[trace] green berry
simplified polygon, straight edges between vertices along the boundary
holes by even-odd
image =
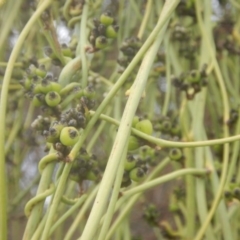
[[[93,99],[95,97],[96,93],[92,87],[91,86],[87,86],[83,91],[83,96],[89,98],[89,99]]]
[[[48,106],[53,107],[57,106],[60,102],[61,101],[61,97],[60,97],[59,93],[52,91],[50,92],[48,92],[45,97],[45,100]]]
[[[46,94],[52,90],[52,88],[51,81],[47,80],[48,79],[43,79],[41,83],[41,92]]]
[[[136,124],[135,128],[140,131],[146,134],[151,135],[153,132],[153,127],[151,121],[147,119],[140,121]]]
[[[79,134],[77,129],[73,127],[64,127],[61,132],[60,135],[60,140],[63,145],[68,146],[72,146],[77,142],[79,138]]]
[[[33,105],[37,107],[44,105],[45,101],[45,95],[40,93],[39,93],[35,95],[34,96],[32,100]]]
[[[32,80],[29,78],[27,77],[25,78],[21,80],[20,79],[20,83],[24,88],[26,90],[30,90],[32,85]]]
[[[136,158],[135,160],[134,156],[131,155],[127,156],[127,157],[124,164],[124,168],[126,171],[130,171],[131,170],[135,167],[136,167]]]
[[[129,138],[128,151],[132,151],[138,149],[140,146],[138,138],[137,138],[134,136],[130,136]]]
[[[108,42],[106,37],[102,36],[100,36],[96,38],[95,41],[95,47],[98,49],[102,49],[108,46]]]
[[[132,127],[135,127],[136,125],[139,121],[139,117],[138,116],[134,116],[133,120],[132,121]]]
[[[60,84],[57,82],[51,81],[50,83],[51,87],[51,91],[53,91],[59,93],[60,93],[60,92],[62,88],[61,84]]]
[[[197,70],[192,70],[188,75],[186,78],[186,81],[190,83],[198,83],[200,80],[200,72]]]
[[[55,143],[59,140],[60,132],[62,131],[60,131],[56,128],[51,127],[48,132],[47,130],[44,135],[45,135],[46,139],[47,142],[51,143]]]
[[[86,177],[87,180],[96,181],[99,177],[99,171],[96,167],[95,169],[93,169],[87,172]]]
[[[114,25],[111,25],[107,26],[107,27],[105,31],[105,34],[107,38],[113,38],[113,39],[117,37],[117,33],[119,28],[117,25],[113,26]]]
[[[102,14],[101,14],[100,18],[100,22],[105,25],[107,26],[112,24],[114,20],[111,13],[110,12],[106,12]]]
[[[131,180],[136,181],[134,182],[138,182],[144,179],[145,175],[145,173],[143,169],[139,167],[132,169],[129,174]]]
[[[176,161],[181,160],[183,158],[183,154],[181,150],[178,148],[174,148],[170,150],[169,155],[170,159]]]

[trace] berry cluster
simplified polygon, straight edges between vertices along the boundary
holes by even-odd
[[[92,154],[93,155],[88,154],[86,150],[82,148],[78,154],[75,160],[71,169],[70,175],[70,179],[71,179],[79,183],[80,183],[84,180],[89,180],[96,181],[100,179],[100,172],[101,174],[98,164],[97,158],[96,156]]]
[[[233,200],[234,199],[236,199],[240,201],[240,187],[238,183],[236,181],[235,176],[230,183],[229,183],[224,192],[224,194],[225,200],[229,202]]]
[[[135,116],[132,123],[132,127],[133,127],[142,132],[149,135],[152,135],[153,131],[153,127],[151,121],[147,119],[142,119],[144,120],[139,119],[139,117]],[[145,145],[144,144],[140,139],[135,136],[131,135],[129,139],[128,151],[132,151],[138,149],[141,145]]]
[[[160,215],[159,211],[156,206],[157,205],[151,204],[147,205],[143,211],[143,218],[149,225],[154,227],[157,226],[158,226],[159,219]]]
[[[200,71],[195,69],[190,71],[186,73],[181,74],[179,77],[175,77],[173,78],[173,82],[174,86],[185,92],[186,94],[187,99],[191,100],[192,99],[193,99],[196,93],[200,92],[202,87],[206,86],[207,82],[206,78],[207,76],[206,70],[207,66],[208,65],[204,65],[202,69]]]
[[[27,74],[24,79],[20,81],[25,91],[25,95],[31,99],[32,99],[33,105],[37,107],[41,107],[44,113],[54,116],[60,116],[62,111],[71,101],[75,101],[77,104],[80,100],[84,109],[90,109],[94,107],[95,103],[94,99],[95,95],[95,92],[92,85],[87,86],[86,88],[82,89],[80,84],[76,82],[73,82],[64,87],[59,83],[57,78],[54,78],[52,74],[47,73],[44,66],[36,66],[32,64],[27,71]]]
[[[75,57],[75,53],[76,45],[74,44],[71,46],[66,45],[68,44],[61,44],[61,53],[64,57],[65,61],[67,62],[73,58]],[[46,56],[50,58],[52,63],[57,66],[61,66],[61,63],[58,57],[54,52],[51,47],[47,46],[45,47],[44,48],[44,52]]]
[[[91,32],[89,38],[90,43],[91,43],[93,48],[92,51],[94,52],[104,48],[108,46],[109,44],[109,39],[113,39],[117,37],[117,34],[119,27],[112,16],[111,12],[107,11],[101,15],[99,21],[98,19],[94,19],[94,27]]]
[[[121,49],[120,47],[120,49],[124,56],[118,58],[118,64],[124,68],[126,68],[128,65],[132,60],[138,51],[141,47],[142,46],[142,42],[136,37],[132,37],[127,39],[123,42]]]
[[[130,185],[132,181],[137,182],[143,180],[147,173],[149,166],[155,166],[158,161],[159,157],[159,151],[156,150],[147,146],[145,146],[140,148],[138,152],[135,154],[129,154],[126,159],[125,161],[124,168],[124,173],[122,183],[122,187],[125,187]]]
[[[181,136],[180,125],[179,127],[178,119],[173,117],[164,116],[160,116],[155,122],[154,126],[154,130],[156,131],[160,131],[163,134],[171,136],[171,137],[180,138]]]

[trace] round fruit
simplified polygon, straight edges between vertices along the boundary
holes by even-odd
[[[132,169],[129,174],[131,180],[136,181],[134,182],[138,182],[144,179],[145,175],[145,173],[143,169],[139,167]]]
[[[100,17],[100,22],[105,25],[111,25],[112,24],[114,20],[111,13],[110,12],[107,12],[103,13]]]
[[[96,38],[95,43],[95,47],[98,49],[102,49],[106,47],[107,47],[108,44],[107,39],[107,38],[103,36],[100,36]]]
[[[181,150],[177,148],[173,148],[172,150],[171,148],[169,155],[170,159],[175,161],[180,160],[183,158],[183,155]]]
[[[130,136],[129,138],[128,151],[132,151],[137,149],[141,146],[140,145],[138,140],[139,139],[134,136]]]
[[[34,95],[34,96],[32,100],[33,105],[37,107],[41,106],[45,103],[44,98],[45,100],[45,95],[43,94],[38,94]]]
[[[132,169],[136,166],[136,158],[135,160],[134,156],[130,155],[128,155],[126,159],[124,164],[124,168],[126,171],[130,171]]]
[[[59,93],[58,93],[54,91],[50,91],[52,92],[48,92],[45,97],[45,100],[48,106],[53,107],[57,106],[60,102],[61,101],[61,97],[60,97]]]
[[[73,127],[64,127],[61,132],[60,135],[60,140],[63,145],[68,146],[72,146],[77,142],[79,138],[79,134],[77,129]]]
[[[151,121],[147,119],[146,119],[144,120],[143,120],[137,123],[135,127],[138,130],[146,134],[151,135],[153,132],[153,127]]]
[[[135,127],[136,125],[139,121],[139,117],[138,116],[134,116],[133,120],[132,121],[132,127]]]
[[[114,25],[111,25],[107,26],[107,27],[105,31],[105,34],[107,38],[113,38],[113,39],[117,37],[117,32],[119,28],[118,25],[112,26]]]
[[[51,81],[50,83],[51,87],[51,91],[56,91],[54,92],[60,93],[60,92],[62,88],[62,86],[57,82]]]

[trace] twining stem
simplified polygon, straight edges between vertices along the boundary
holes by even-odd
[[[8,95],[8,89],[10,82],[14,65],[19,54],[22,49],[22,46],[29,32],[43,11],[51,4],[52,0],[45,0],[34,13],[24,28],[19,36],[18,40],[11,53],[3,80],[1,95],[0,108],[0,133],[1,131],[0,138],[0,190],[1,194],[0,195],[0,239],[5,240],[7,237],[7,187],[5,167],[5,153],[4,149],[5,143],[5,136],[6,132],[5,128],[6,116],[6,110]]]
[[[163,10],[163,12],[160,16],[159,22],[164,21],[164,26],[158,35],[156,40],[152,46],[146,54],[143,60],[135,81],[131,88],[131,92],[124,111],[120,125],[118,131],[106,168],[105,172],[102,179],[100,187],[91,212],[83,232],[81,239],[92,239],[98,227],[100,220],[103,215],[104,209],[106,205],[108,197],[110,193],[112,185],[120,160],[123,149],[130,132],[131,123],[135,113],[145,87],[150,70],[155,56],[163,37],[166,27],[166,22],[170,19],[170,15],[173,10],[177,5],[178,1],[168,1]]]
[[[131,128],[132,133],[137,136],[149,142],[157,145],[163,147],[177,147],[182,148],[191,147],[195,147],[210,146],[215,145],[228,143],[238,141],[240,140],[240,135],[211,140],[207,140],[191,142],[178,142],[166,140],[154,137],[146,134],[134,128]],[[120,122],[104,114],[100,114],[100,119],[104,120],[117,126],[119,126]],[[92,116],[95,115],[95,112],[91,110],[90,113]]]

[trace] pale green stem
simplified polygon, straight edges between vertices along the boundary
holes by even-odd
[[[98,187],[97,185],[89,195],[86,201],[82,207],[78,214],[75,218],[73,223],[72,223],[65,236],[63,239],[66,240],[70,240],[75,231],[79,226],[81,221],[84,217],[88,208],[90,208],[90,204],[91,205],[93,200],[97,193]]]
[[[146,28],[146,26],[148,22],[152,7],[152,0],[148,0],[147,3],[145,12],[142,22],[141,20],[141,25],[137,36],[138,36],[139,39],[142,39],[144,32]],[[135,0],[131,0],[133,1]],[[142,17],[141,18],[142,20]]]
[[[65,221],[67,221],[65,220],[73,214],[73,213],[77,211],[84,202],[86,200],[87,196],[86,194],[85,194],[81,196],[74,205],[59,218],[54,224],[51,228],[50,233],[50,235],[54,232],[57,227]]]
[[[81,238],[84,239],[92,239],[98,227],[98,225],[103,214],[115,175],[118,168],[122,152],[127,139],[130,132],[131,123],[136,111],[138,105],[145,87],[147,80],[153,61],[163,37],[166,27],[166,23],[156,41],[145,55],[135,81],[131,88],[131,92],[123,114],[122,118],[115,141],[111,151],[107,166],[104,174],[102,180],[96,199]],[[167,11],[171,9],[164,9],[169,15],[167,16],[168,20],[171,14]],[[161,15],[159,21],[163,21],[165,17],[164,15]],[[171,2],[173,5],[170,7],[176,6],[176,2]]]
[[[15,46],[14,47],[10,56],[8,64],[3,81],[1,94],[0,109],[0,133],[1,131],[0,138],[0,193],[1,191],[0,200],[0,239],[5,240],[7,237],[7,187],[5,167],[5,151],[4,153],[5,138],[6,130],[5,132],[6,110],[8,94],[8,89],[13,69],[18,55],[22,49],[22,46],[29,32],[43,11],[51,4],[52,0],[45,0],[37,9],[28,22],[25,26],[21,33]]]
[[[121,162],[120,162],[116,178],[114,184],[109,205],[107,209],[107,211],[104,217],[104,221],[102,226],[98,240],[105,240],[107,234],[112,218],[114,211],[115,205],[119,196],[119,192],[121,184],[124,171],[124,164],[126,157],[128,144],[128,140],[125,145],[123,153],[121,157]]]
[[[86,54],[85,48],[86,50],[87,36],[86,30],[87,28],[88,7],[88,2],[85,2],[83,9],[81,22],[80,27],[80,53],[82,65],[82,78],[81,82],[82,84],[82,88],[85,88],[87,85],[88,79],[88,70]],[[79,55],[78,51],[77,54]]]
[[[157,138],[153,136],[148,135],[134,128],[131,129],[131,130],[133,134],[149,142],[157,145],[163,147],[177,147],[182,148],[191,147],[195,147],[210,146],[215,145],[228,143],[240,140],[240,135],[238,135],[230,137],[223,138],[211,140],[198,141],[192,142],[175,142]],[[115,125],[119,126],[120,122],[110,117],[103,114],[100,114],[100,119],[107,121]],[[90,111],[91,116],[92,115],[96,115],[94,111]]]
[[[202,33],[202,35],[206,43],[207,48],[212,59],[214,65],[214,69],[216,74],[222,97],[223,104],[223,108],[224,126],[223,125],[224,136],[228,136],[229,135],[228,128],[226,124],[229,118],[229,112],[228,97],[226,91],[226,89],[224,83],[218,63],[215,56],[215,53],[211,44],[211,42],[204,28],[202,20],[201,12],[201,8],[200,1],[198,0],[194,3],[196,3],[196,10],[198,22]],[[221,198],[225,183],[227,174],[229,154],[229,144],[225,144],[224,147],[223,165],[222,169],[222,173],[219,186],[216,194],[211,208],[209,212],[208,213],[207,217],[200,229],[195,239],[195,240],[199,240],[202,239],[219,204]],[[231,234],[231,230],[229,229],[224,228],[223,234],[225,239],[232,239]]]
[[[196,176],[206,175],[210,172],[208,171],[210,170],[202,169],[189,168],[187,169],[178,170],[172,173],[170,173],[156,179],[150,181],[131,189],[124,192],[122,192],[123,196],[128,197],[140,192],[143,192],[159,185],[163,183],[177,178],[178,177],[183,176],[189,174],[198,175]]]

